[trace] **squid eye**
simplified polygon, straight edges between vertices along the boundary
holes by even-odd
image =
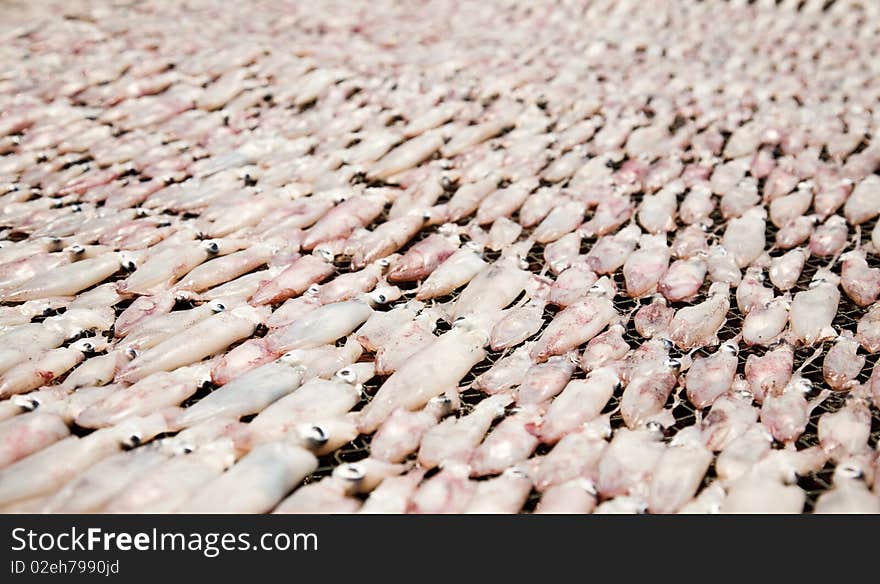
[[[361,481],[366,475],[366,470],[362,464],[352,463],[345,464],[338,467],[337,476],[343,479],[351,481]]]
[[[226,311],[227,309],[226,305],[222,303],[215,300],[209,303],[209,307],[214,313],[218,313]]]
[[[307,290],[307,294],[314,295],[318,293],[321,287],[317,284],[311,284]]]
[[[842,465],[839,471],[843,477],[853,479],[860,479],[864,477],[864,473],[861,469],[854,465]]]
[[[317,447],[323,446],[327,443],[329,438],[326,431],[320,426],[316,425],[309,426],[303,433],[305,440],[310,444]]]
[[[80,255],[84,253],[86,251],[84,247],[83,246],[78,244],[74,244],[69,248],[70,252],[76,255]]]
[[[503,475],[504,474],[514,477],[519,478],[523,478],[528,479],[530,478],[527,472],[520,468],[509,468],[504,471]]]
[[[357,381],[357,377],[353,370],[346,368],[342,368],[334,375],[341,380],[347,383],[354,383]]]
[[[449,411],[452,409],[453,400],[449,396],[445,395],[441,395],[433,398],[430,401],[431,404],[439,406],[444,412]]]
[[[325,261],[329,262],[333,261],[334,257],[335,257],[333,253],[329,250],[325,248],[322,248],[315,250],[315,253],[321,257]]]
[[[120,263],[122,268],[127,271],[131,272],[136,270],[137,266],[133,260],[129,258],[123,258]]]
[[[214,254],[219,253],[220,249],[218,243],[214,241],[210,241],[205,243],[205,248],[209,254]]]
[[[665,363],[668,368],[675,370],[677,370],[681,368],[681,364],[680,360],[676,359],[672,358],[674,359],[667,359]]]
[[[36,410],[40,405],[40,401],[36,398],[29,397],[23,396],[16,396],[12,398],[12,402],[23,410],[28,412]]]
[[[390,262],[391,261],[386,258],[384,258],[377,261],[379,266],[384,268],[390,266]]]
[[[93,344],[89,342],[86,342],[81,344],[83,352],[93,352],[95,348]]]
[[[581,488],[589,494],[593,496],[597,496],[598,492],[597,488],[593,482],[587,479],[583,479],[580,483]]]
[[[662,338],[660,339],[663,345],[666,350],[670,350],[673,349],[674,345],[673,341],[667,338]]]
[[[658,433],[663,433],[664,429],[663,425],[656,421],[648,422],[646,426],[650,431]]]
[[[131,435],[123,441],[123,445],[128,448],[134,448],[138,446],[142,443],[142,437],[137,433]]]
[[[124,352],[126,356],[127,357],[131,360],[135,359],[138,355],[138,353],[134,348],[128,347],[130,348],[126,348]]]

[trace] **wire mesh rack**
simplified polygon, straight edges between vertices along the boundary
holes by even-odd
[[[369,457],[370,435],[360,435],[350,443],[319,459],[319,467],[303,481],[308,484],[330,475],[335,467],[348,462],[354,462]],[[476,365],[460,383],[460,415],[466,415],[485,397],[484,393],[470,387],[471,383],[510,351],[488,351],[485,359]],[[666,440],[671,439],[679,430],[697,423],[707,411],[697,411],[688,401],[680,384],[668,399],[667,407],[671,408],[676,424],[665,429]],[[818,445],[817,423],[822,414],[837,411],[846,403],[846,394],[835,392],[811,412],[809,425],[795,444],[800,449]],[[834,465],[830,461],[822,470],[799,477],[798,484],[807,494],[806,511],[811,511],[819,495],[830,488]],[[854,333],[859,320],[867,310],[855,304],[843,294],[833,325],[840,332],[846,330]],[[839,274],[839,263],[835,259],[811,256],[806,262],[796,286],[789,292],[793,295],[807,288],[819,268],[829,268]],[[721,343],[731,340],[740,335],[743,316],[738,312],[734,288],[730,293],[730,307],[726,321],[717,334]],[[618,270],[613,277],[618,290],[614,305],[620,315],[632,315],[638,307],[651,301],[651,297],[636,299],[626,297],[622,273]],[[545,266],[544,245],[534,243],[525,259],[529,271],[552,279]],[[821,359],[815,359],[802,368],[802,376],[813,383],[814,394],[827,387],[822,374]],[[623,388],[616,391],[603,412],[612,414],[610,420],[613,430],[625,426],[618,408]],[[377,310],[388,310],[414,299],[417,283],[401,283],[402,297],[397,301],[381,306]],[[363,398],[353,411],[361,410],[388,376],[374,378],[365,384]],[[636,331],[633,318],[627,320],[624,338],[632,349],[646,340]],[[739,353],[738,373],[742,374],[749,354],[761,355],[767,350],[761,346],[743,347]],[[207,382],[181,405],[188,408],[216,389],[216,385]],[[853,238],[849,246],[862,246],[867,243],[876,219],[860,227],[860,238]],[[688,302],[674,302],[669,305],[675,309],[705,300],[710,283],[707,279],[696,297]],[[879,355],[866,354],[866,363],[857,380],[862,383],[867,381]],[[726,222],[717,210],[712,214],[713,227],[708,237],[720,237]],[[28,233],[6,226],[0,234],[8,240],[23,241],[29,237]],[[880,438],[880,416],[874,408],[870,446],[874,448]],[[811,346],[796,349],[795,368],[799,368],[815,351]],[[352,272],[348,257],[337,256],[334,261],[337,275]],[[436,230],[425,228],[401,249],[401,254]],[[537,338],[560,308],[549,304],[545,309],[545,325],[532,338]],[[182,297],[175,305],[173,311],[191,309],[199,303]],[[533,490],[522,512],[532,511],[541,495]],[[62,307],[33,317],[34,323],[64,312]],[[585,254],[598,239],[594,237],[583,239],[581,251]],[[433,301],[439,304],[455,302],[457,291]],[[387,220],[387,209],[366,228],[372,229]],[[117,316],[129,306],[132,299],[120,301],[114,308]],[[484,258],[488,261],[497,260],[501,252],[484,250]],[[777,229],[768,221],[767,240],[773,241]],[[871,267],[880,267],[880,259],[871,253],[867,258]],[[438,320],[437,335],[450,329],[450,324]],[[88,435],[92,430],[73,426],[72,431],[79,436]],[[447,201],[456,190],[452,184],[438,202]],[[714,351],[714,346],[695,350],[694,355],[707,355]],[[122,271],[101,284],[122,279],[128,275]],[[707,485],[714,479],[714,470],[711,466],[704,480]],[[534,455],[539,456],[550,451],[548,446],[540,445]],[[162,208],[158,215],[178,216],[182,214]],[[522,230],[520,242],[530,238],[532,230]],[[88,164],[90,158],[86,157],[69,164]],[[683,353],[673,348],[670,357],[682,357]],[[265,327],[255,331],[254,337],[265,335]],[[585,374],[577,369],[572,378],[582,378]],[[822,347],[824,353],[834,342],[826,341]],[[102,334],[112,339],[114,332],[112,328]],[[638,204],[643,193],[636,193],[633,198]],[[361,360],[369,360],[373,357],[366,352]],[[36,189],[32,197],[44,196]],[[467,242],[467,233],[463,229],[462,239]],[[137,172],[131,172],[131,178],[138,178]]]
[[[368,457],[370,436],[361,434],[357,439],[322,459],[319,467],[305,482],[313,482],[329,475],[335,466],[345,462],[353,462]],[[672,410],[676,423],[664,430],[665,439],[669,440],[680,430],[698,423],[710,410],[697,410],[686,397],[680,383],[668,400],[666,407]],[[510,351],[488,351],[485,359],[473,367],[460,384],[460,408],[457,415],[467,415],[486,395],[471,387],[471,383]],[[846,404],[847,393],[835,392],[820,402],[810,415],[810,420],[804,432],[795,442],[799,450],[819,445],[817,423],[822,414],[836,412]],[[798,484],[807,494],[804,512],[811,512],[819,495],[832,487],[833,462],[828,462],[821,470],[798,477]],[[817,353],[817,347],[800,347],[796,349],[794,367],[814,385],[810,397],[814,397],[827,386],[823,376],[821,358],[814,358],[804,366],[805,362]],[[840,333],[845,330],[854,333],[859,320],[870,307],[858,307],[845,295],[841,295],[841,302],[832,326]],[[839,264],[834,259],[812,256],[806,261],[796,286],[789,291],[792,295],[807,289],[818,269],[829,268],[839,274]],[[743,315],[738,311],[734,288],[730,292],[730,307],[726,321],[718,332],[719,343],[735,340],[742,332]],[[620,293],[614,298],[614,305],[620,315],[631,315],[640,306],[651,301],[651,297],[636,299],[625,296],[625,284],[619,271],[614,274],[615,283]],[[626,427],[618,407],[624,388],[619,388],[601,413],[610,413],[611,429]],[[534,244],[526,259],[530,271],[547,276],[542,244]],[[748,355],[763,356],[767,347],[740,345],[737,374],[743,374]],[[633,350],[646,340],[636,330],[631,317],[627,322],[624,339]],[[856,380],[860,383],[866,383],[880,355],[860,351],[866,358],[866,364]],[[880,439],[880,413],[872,406],[872,427],[869,445],[875,449]],[[707,280],[695,298],[687,302],[674,302],[669,305],[676,309],[705,300],[710,284]],[[865,246],[877,219],[862,226],[860,239],[851,241],[852,246]],[[354,410],[363,407],[385,379],[376,377],[365,387],[367,396]],[[530,340],[537,339],[560,308],[549,304],[545,309],[545,324]],[[524,514],[533,511],[541,495],[533,490],[522,510]],[[385,309],[404,303],[413,297],[415,285],[403,285],[405,292],[403,298]],[[717,210],[714,214],[716,235],[720,235],[724,224]],[[694,351],[693,355],[709,356],[717,347],[705,347]],[[704,478],[703,487],[715,479],[714,462]],[[455,302],[457,292],[435,300],[440,303]],[[550,446],[540,444],[533,455],[540,456],[550,451]],[[777,229],[768,221],[767,240],[772,241]],[[870,267],[880,267],[880,259],[871,254],[868,258]],[[431,232],[423,231],[401,251],[418,242]],[[586,253],[596,239],[584,239],[582,252]],[[834,343],[830,340],[821,344],[821,354],[825,353]],[[670,357],[682,357],[685,353],[673,347]],[[585,373],[577,368],[571,378],[576,379],[585,377]],[[496,260],[500,253],[487,252],[486,260]],[[344,273],[346,262],[338,259],[339,273]],[[448,324],[441,321],[437,332],[448,330]],[[525,229],[519,240],[527,239],[531,232]],[[783,448],[782,444],[776,443],[775,448]],[[414,463],[414,455],[407,460]]]

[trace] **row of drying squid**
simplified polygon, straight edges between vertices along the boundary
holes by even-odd
[[[832,486],[808,503],[820,512],[880,512],[880,470],[871,431],[880,405],[880,368],[867,361],[880,350],[880,145],[876,141],[880,84],[869,68],[879,20],[870,5],[850,10],[822,3],[662,3],[648,15],[634,2],[466,4],[476,22],[505,22],[505,36],[449,16],[465,8],[454,2],[384,7],[377,15],[332,2],[304,14],[293,2],[248,14],[250,33],[236,29],[246,7],[188,3],[170,20],[161,1],[124,9],[98,3],[66,6],[67,17],[27,14],[2,26],[9,74],[0,75],[0,509],[7,512],[517,512],[537,497],[537,512],[801,512],[809,501],[798,480],[832,467]],[[734,24],[726,40],[705,37],[717,10],[736,22],[768,18],[769,30]],[[364,459],[313,473],[359,436],[371,436]],[[189,45],[175,42],[195,21],[211,24]],[[526,33],[534,27],[553,27],[552,43]],[[696,412],[686,425],[673,414],[682,403]],[[839,310],[855,312],[852,330],[841,327]],[[842,407],[816,416],[836,393]],[[475,405],[462,402],[464,389],[483,396]],[[820,366],[822,382],[807,375],[811,363]],[[817,444],[806,448],[799,440],[813,431]],[[583,25],[602,32],[585,40]]]

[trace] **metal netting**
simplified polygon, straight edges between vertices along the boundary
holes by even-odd
[[[827,386],[822,373],[822,356],[835,342],[831,339],[821,344],[821,355],[815,357],[817,347],[796,347],[794,367],[814,385],[809,397],[814,397]],[[329,475],[337,464],[368,458],[370,436],[362,435],[332,454],[322,457],[320,466],[305,482],[313,482]],[[671,408],[676,423],[664,429],[665,440],[669,440],[680,430],[698,422],[710,410],[698,411],[688,400],[680,383],[667,400],[667,408]],[[480,391],[469,387],[472,382],[511,351],[488,351],[485,359],[472,368],[460,385],[461,407],[457,415],[466,415],[486,396]],[[818,445],[818,420],[823,414],[836,412],[846,404],[847,392],[834,392],[813,409],[806,429],[796,442],[798,450]],[[831,479],[835,466],[830,460],[821,470],[798,477],[798,484],[807,495],[804,511],[810,512],[819,496],[833,486]],[[847,330],[854,333],[859,320],[869,308],[856,306],[845,294],[841,294],[841,300],[833,325],[839,333]],[[829,267],[839,275],[839,265],[834,258],[809,257],[795,286],[789,292],[793,295],[807,289],[817,270]],[[734,287],[730,292],[730,307],[725,324],[717,331],[720,344],[729,341],[741,334],[743,317],[738,310]],[[620,315],[632,314],[641,304],[649,302],[652,298],[634,299],[626,296],[622,273],[618,271],[613,275],[619,293],[614,299],[614,304]],[[625,388],[619,388],[601,413],[612,413],[610,420],[612,429],[626,427],[618,407]],[[543,255],[544,245],[534,244],[526,259],[530,271],[552,277],[546,270]],[[745,362],[751,354],[762,356],[768,349],[759,345],[749,346],[740,344],[737,374],[744,374]],[[860,383],[866,383],[880,355],[866,353],[861,347],[858,352],[865,355],[867,362],[856,380]],[[631,317],[626,323],[625,340],[634,349],[646,340],[635,329],[634,322]],[[872,430],[869,445],[875,449],[880,439],[880,413],[872,406]],[[669,303],[675,309],[705,300],[711,282],[707,279],[697,296],[691,301]],[[877,218],[861,226],[861,239],[851,243],[856,246],[866,244]],[[531,339],[538,338],[560,308],[549,304],[545,309],[545,325]],[[522,510],[523,514],[533,511],[541,495],[533,490]],[[387,308],[406,303],[414,296],[415,287],[404,286],[405,295]],[[366,386],[367,397],[373,395],[385,378],[372,379]],[[716,209],[714,233],[719,236],[725,225]],[[714,462],[704,478],[703,486],[709,485],[715,479]],[[704,347],[691,352],[695,356],[712,354],[717,347]],[[550,446],[540,444],[532,456],[541,456],[550,451]],[[768,221],[767,240],[772,241],[777,229]],[[872,267],[880,267],[880,258],[870,254],[867,259]],[[455,302],[457,293],[437,299],[438,302]],[[585,253],[596,239],[585,239],[581,250]],[[426,237],[429,231],[422,231],[407,247]],[[686,353],[673,347],[669,356],[680,357]],[[578,368],[572,375],[573,379],[584,378],[586,374]],[[532,230],[524,230],[519,241],[527,240]],[[440,321],[440,331],[447,330],[448,325]],[[355,407],[355,412],[367,403],[366,399]],[[488,255],[487,260],[496,259],[498,254]],[[814,357],[802,370],[803,362]],[[414,463],[415,454],[406,459]],[[346,260],[340,260],[337,265],[344,265]]]

